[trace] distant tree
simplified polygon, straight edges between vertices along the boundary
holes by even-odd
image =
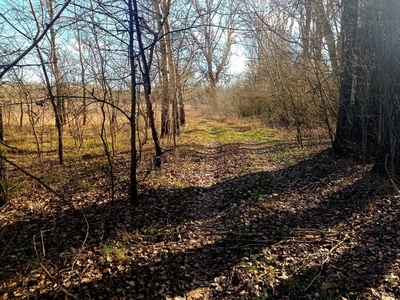
[[[43,40],[46,36],[47,32],[51,29],[55,22],[59,19],[61,15],[70,4],[71,0],[67,0],[60,9],[57,14],[55,14],[53,18],[50,19],[48,25],[47,23],[42,32],[37,32],[34,36],[30,36],[30,33],[23,33],[22,28],[20,29],[17,27],[19,22],[12,22],[5,14],[0,14],[0,18],[6,23],[5,27],[12,28],[21,34],[26,38],[31,41],[29,45],[22,51],[17,51],[18,55],[14,58],[8,61],[4,60],[1,62],[2,64],[0,67],[0,85],[3,84],[3,77],[12,69],[29,54],[32,50],[38,46],[39,42]],[[6,170],[3,159],[0,159],[0,206],[8,202],[8,192],[7,183]],[[3,120],[0,120],[1,125]],[[10,6],[8,9],[12,9]]]
[[[49,100],[53,108],[55,119],[55,124],[57,132],[58,149],[57,149],[59,161],[61,165],[64,163],[63,146],[63,127],[65,120],[65,105],[63,95],[63,89],[62,78],[59,63],[59,58],[56,41],[56,32],[53,23],[49,30],[49,36],[47,36],[50,42],[50,53],[49,57],[50,65],[50,70],[48,70],[48,62],[45,58],[43,51],[40,45],[36,45],[36,50],[39,57],[42,72],[45,79],[45,85]],[[46,3],[40,3],[39,11],[44,13],[46,7],[50,20],[54,19],[54,0],[47,0]],[[47,26],[40,23],[40,18],[32,4],[30,7],[33,18],[36,25],[36,36],[39,36],[42,31],[42,27]],[[42,20],[44,20],[46,16],[42,16]],[[55,79],[52,81],[52,76]]]
[[[275,126],[295,127],[297,134],[297,139],[300,146],[303,142],[304,131],[312,132],[313,128],[325,126],[332,141],[334,137],[334,127],[337,117],[337,111],[340,64],[338,46],[341,10],[337,1],[308,0],[298,1],[261,1],[247,0],[242,4],[241,23],[241,41],[244,46],[249,66],[238,93],[233,94],[235,108],[239,116],[248,117],[260,117],[265,123]]]
[[[74,5],[74,12],[76,35],[77,49],[79,57],[80,75],[80,82],[82,93],[82,112],[83,116],[82,121],[82,125],[85,126],[87,125],[87,95],[88,97],[87,88],[86,69],[85,62],[83,52],[83,46],[81,28],[83,22],[79,16],[76,5],[75,7]]]
[[[198,30],[192,31],[192,35],[199,52],[199,58],[197,62],[199,68],[208,83],[207,94],[213,100],[215,100],[217,87],[221,80],[228,65],[230,56],[235,39],[236,29],[238,25],[238,16],[236,8],[237,2],[224,0],[208,0],[202,1],[196,0],[192,0],[198,22],[197,26]]]
[[[152,4],[157,21],[158,27],[158,34],[161,64],[160,69],[161,77],[160,75],[161,83],[160,81],[161,89],[161,129],[160,133],[161,137],[165,137],[166,135],[170,134],[171,128],[170,114],[169,109],[170,103],[174,101],[174,84],[172,81],[175,75],[175,68],[171,69],[174,63],[171,59],[173,59],[171,51],[172,49],[169,29],[170,25],[169,22],[171,6],[171,0],[165,0],[160,2],[156,0],[152,0]]]

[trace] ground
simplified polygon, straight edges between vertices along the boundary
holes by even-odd
[[[300,150],[290,132],[266,129],[222,119],[196,118],[182,133],[175,151],[164,154],[162,168],[154,171],[139,183],[140,205],[131,206],[123,180],[117,182],[115,197],[110,197],[106,173],[96,172],[93,168],[99,165],[95,156],[85,156],[68,184],[81,187],[69,193],[70,197],[62,201],[38,185],[14,194],[11,203],[0,209],[0,299],[331,299],[400,299],[400,194],[394,181],[371,173],[371,166],[357,164],[332,152],[328,142],[316,135]],[[115,165],[116,179],[128,172],[127,161]]]

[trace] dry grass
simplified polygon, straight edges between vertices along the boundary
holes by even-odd
[[[83,126],[76,120],[71,119],[66,125],[63,139],[65,163],[64,167],[58,164],[57,147],[57,135],[52,114],[48,111],[42,115],[33,128],[25,114],[22,127],[18,123],[18,110],[9,113],[11,117],[7,119],[5,129],[5,140],[7,144],[20,150],[16,151],[3,147],[7,156],[23,168],[40,178],[61,193],[72,195],[76,192],[90,188],[96,188],[97,182],[90,182],[102,176],[109,177],[110,167],[106,157],[104,145],[100,137],[102,117],[98,111],[92,106],[87,125]],[[261,148],[265,144],[273,144],[276,148],[283,147],[296,139],[293,132],[261,127],[259,121],[252,121],[212,114],[211,109],[204,107],[197,109],[193,106],[187,106],[186,111],[186,126],[182,128],[181,133],[177,138],[177,152],[202,152],[207,145],[217,146],[225,143],[246,145],[258,142]],[[105,135],[108,149],[112,155],[114,175],[118,182],[126,182],[128,178],[130,137],[129,125],[121,114],[119,115],[115,128],[115,134],[111,135],[110,122],[106,120]],[[17,195],[22,192],[27,192],[31,188],[38,187],[38,183],[22,174],[17,169],[9,168],[10,189],[11,195]],[[152,166],[153,148],[150,132],[146,131],[147,139],[143,146],[139,168],[139,179],[141,180]],[[179,155],[169,159],[169,163],[174,163],[177,170],[188,171],[194,169],[190,162],[182,164]],[[167,149],[173,149],[174,145],[172,137],[168,137],[161,140],[162,148]],[[297,156],[295,148],[291,155]],[[175,184],[182,186],[178,179]],[[141,132],[141,142],[145,138]],[[105,184],[109,186],[109,178]],[[282,157],[276,157],[277,162]],[[160,116],[156,114],[157,120]]]

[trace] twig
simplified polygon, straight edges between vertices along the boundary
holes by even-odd
[[[36,240],[36,235],[33,235],[32,239],[33,243],[34,250],[37,257],[40,261],[42,264],[43,259],[39,254],[38,249],[37,251]]]
[[[2,155],[0,155],[0,159],[4,160],[6,162],[17,169],[24,174],[32,178],[38,182],[44,187],[48,190],[55,194],[57,196],[61,198],[63,198],[64,197],[48,185],[41,180],[41,179],[30,173],[24,169],[8,159]]]
[[[312,285],[317,278],[322,274],[323,268],[325,264],[329,259],[330,254],[335,250],[350,237],[346,234],[344,238],[328,252],[327,256],[323,261],[321,264],[319,273],[315,276],[309,285],[305,288],[304,292],[308,290]]]
[[[43,260],[46,255],[44,241],[43,232],[41,229],[41,238],[42,250]]]
[[[75,256],[78,257],[79,257],[86,242],[89,234],[89,224],[86,217],[84,213],[82,213],[83,216],[85,220],[87,228],[86,231],[86,233],[84,241],[83,241],[78,254]],[[77,260],[77,258],[76,258],[72,264],[71,269],[72,271],[74,268],[74,266]]]
[[[64,195],[61,194],[52,188],[42,180],[36,176],[27,171],[15,163],[11,161],[2,155],[0,155],[0,158],[27,176],[33,179],[42,185],[43,187],[57,196],[66,204],[72,209],[78,211],[70,202],[65,199]]]
[[[240,248],[255,247],[265,247],[269,245],[271,243],[250,243],[252,244],[247,244],[232,246],[226,247],[226,249],[236,249]]]
[[[58,288],[61,291],[67,296],[72,298],[76,300],[79,300],[76,296],[72,294],[61,285],[55,281],[53,277],[47,269],[43,264],[44,263],[40,263],[40,265],[45,272],[51,280]]]
[[[36,246],[35,235],[33,237],[33,244],[35,252],[38,258],[39,260],[40,258],[40,265],[50,279],[58,288],[61,291],[67,296],[72,298],[76,300],[79,300],[76,296],[72,294],[61,285],[57,282],[44,265],[43,263],[44,255],[41,259]],[[44,245],[42,245],[42,246],[44,250]],[[42,241],[43,243],[43,240]]]
[[[179,218],[166,211],[166,210],[152,205],[151,207],[154,209],[160,210],[161,211],[165,213],[167,217],[166,220],[167,218],[167,224],[171,223],[170,222],[170,219],[168,218],[172,218],[176,220],[179,220]]]

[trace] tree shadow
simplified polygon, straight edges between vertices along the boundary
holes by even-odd
[[[275,287],[275,294],[287,295],[299,299],[307,299],[314,295],[318,295],[319,299],[381,299],[400,299],[398,280],[400,273],[400,265],[398,244],[399,240],[398,236],[400,217],[399,204],[393,205],[389,195],[375,194],[375,189],[365,185],[374,184],[370,179],[376,179],[375,175],[367,174],[366,178],[362,178],[349,187],[331,195],[324,200],[324,204],[317,208],[316,213],[309,212],[296,216],[296,219],[302,219],[304,226],[312,228],[322,228],[326,233],[337,224],[337,228],[341,230],[336,237],[328,239],[319,246],[320,256],[318,263],[305,266],[295,274],[289,280],[283,281]],[[349,229],[346,233],[345,228]]]
[[[294,165],[274,171],[249,174],[219,181],[207,188],[195,186],[181,189],[152,189],[143,191],[140,205],[133,208],[125,198],[112,203],[96,204],[82,208],[80,212],[60,208],[51,214],[31,215],[29,220],[17,220],[1,228],[0,292],[16,298],[15,291],[33,298],[65,298],[65,294],[60,291],[54,283],[60,284],[79,299],[108,299],[115,297],[130,299],[162,299],[178,297],[197,299],[280,299],[285,296],[295,299],[309,299],[326,296],[330,299],[344,297],[355,299],[369,288],[379,288],[391,268],[395,268],[395,261],[399,251],[395,245],[399,219],[398,210],[385,209],[385,215],[377,213],[382,195],[375,190],[377,177],[326,150]],[[14,287],[11,279],[17,276],[27,277]],[[52,276],[50,281],[39,263],[44,264]],[[368,243],[375,246],[373,252],[369,252]],[[389,290],[400,298],[399,291]],[[197,296],[192,295],[192,291],[200,291]],[[29,247],[17,247],[31,243]]]

